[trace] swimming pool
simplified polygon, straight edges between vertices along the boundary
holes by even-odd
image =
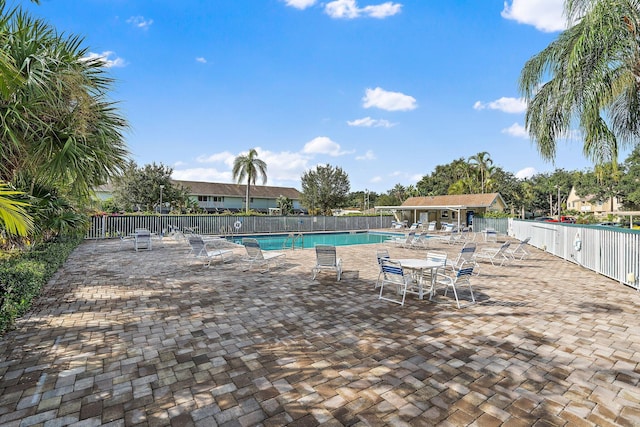
[[[312,248],[317,244],[328,244],[336,246],[341,246],[382,243],[391,238],[399,235],[388,233],[358,232],[345,232],[341,233],[320,233],[302,234],[301,238],[298,233],[294,233],[295,241],[295,248]],[[292,246],[292,238],[290,234],[275,234],[277,235],[242,236],[256,238],[263,250],[282,250],[283,248],[290,249]],[[241,237],[237,236],[228,239],[236,243],[241,244]]]

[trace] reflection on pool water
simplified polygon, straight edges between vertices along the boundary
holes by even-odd
[[[363,244],[370,244],[381,243],[393,237],[399,235],[390,233],[358,232],[343,232],[341,233],[316,233],[304,234],[300,237],[299,233],[250,236],[235,236],[229,239],[236,243],[241,244],[242,237],[249,237],[256,238],[263,250],[282,250],[283,248],[290,249],[295,241],[295,248],[312,248],[317,244],[328,244],[336,246],[343,246]],[[292,235],[294,239],[292,242]]]

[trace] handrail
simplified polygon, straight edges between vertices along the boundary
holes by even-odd
[[[302,233],[297,233],[290,232],[284,240],[282,248],[287,250],[288,246],[289,239],[291,239],[291,250],[295,250],[295,246],[296,240],[300,240],[301,242],[300,248],[304,248],[304,234]]]

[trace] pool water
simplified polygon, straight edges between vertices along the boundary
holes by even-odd
[[[327,244],[337,246],[341,246],[382,243],[391,238],[398,235],[391,234],[362,232],[352,233],[336,233],[304,234],[300,238],[296,232],[295,237],[295,248],[312,248],[317,244]],[[243,236],[256,238],[262,250],[275,250],[290,249],[292,246],[292,238],[287,234],[277,234],[279,235],[259,236]],[[229,239],[236,243],[241,244],[241,237],[234,237]]]

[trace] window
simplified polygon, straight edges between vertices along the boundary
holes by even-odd
[[[441,218],[449,218],[449,212],[446,210],[442,210],[441,213]]]
[[[204,202],[208,201],[208,197],[206,196],[199,195],[198,197],[198,201],[200,202]]]
[[[215,202],[224,202],[224,197],[222,196],[212,196],[212,201]]]

